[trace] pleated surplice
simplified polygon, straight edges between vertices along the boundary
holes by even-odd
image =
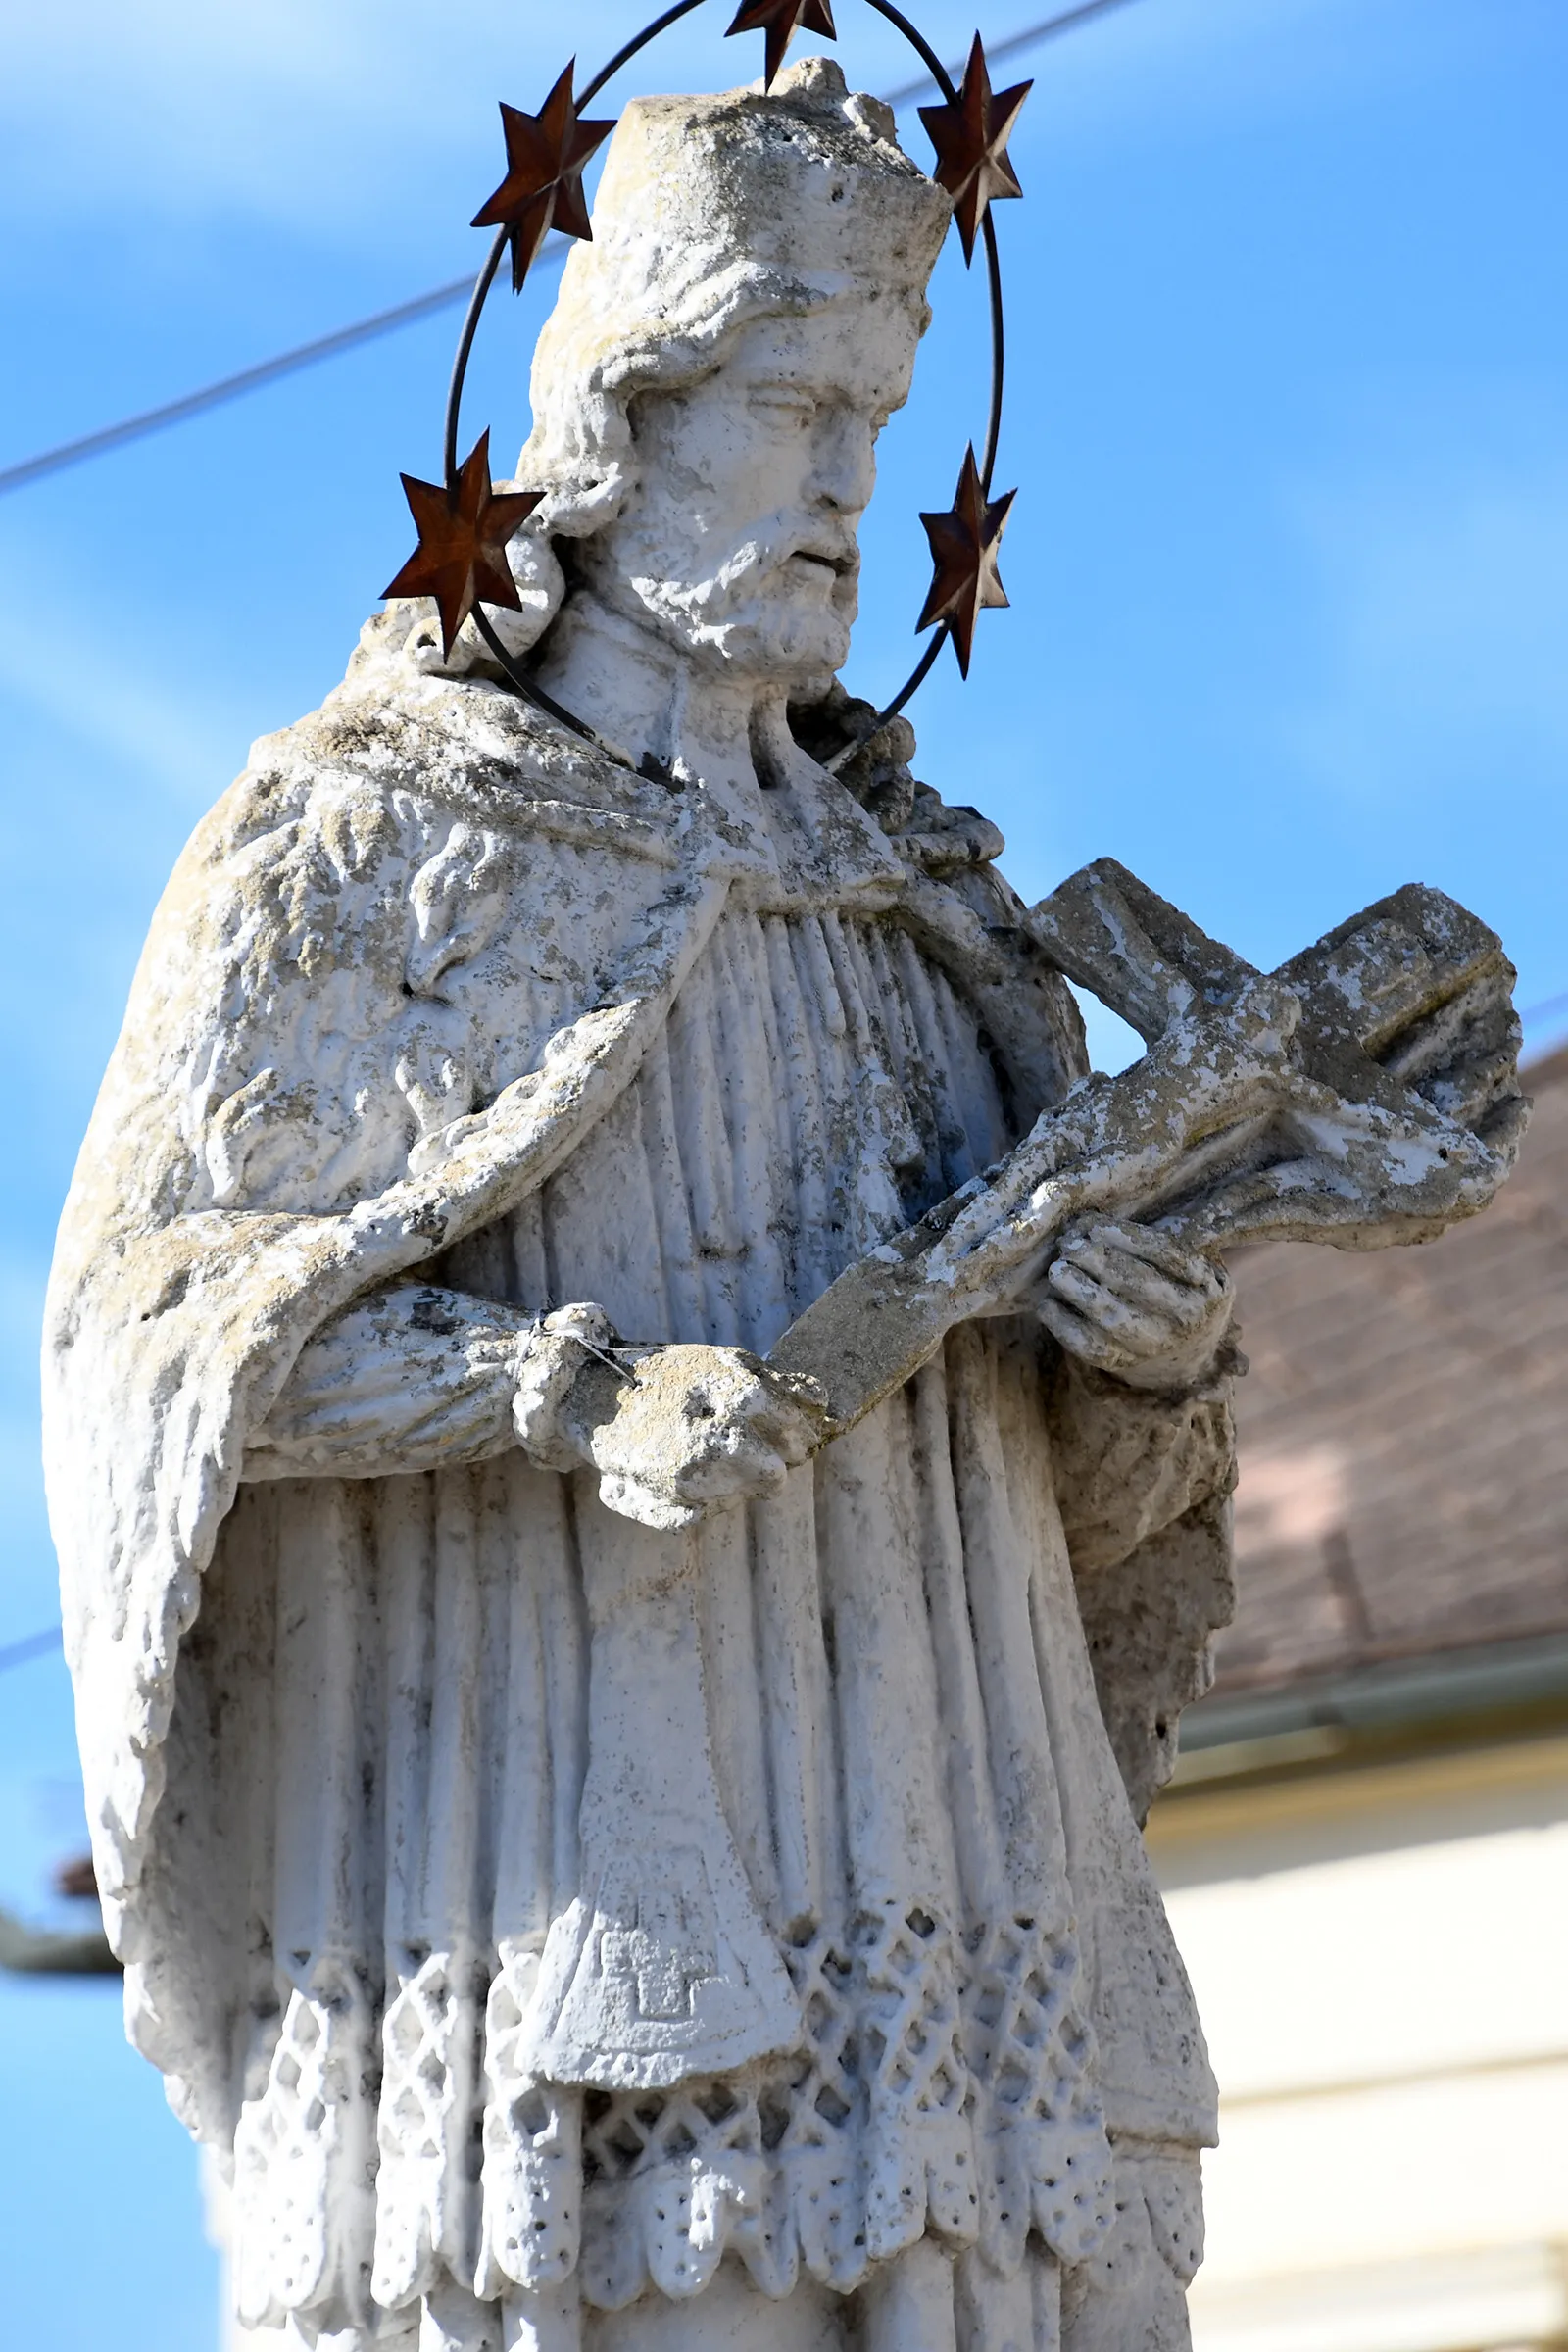
[[[605,1511],[593,1476],[544,1473],[519,1454],[410,1478],[288,1481],[241,1490],[182,1666],[167,1803],[172,1819],[224,1825],[177,1864],[230,1944],[230,1968],[197,1990],[230,2063],[236,2295],[246,2321],[378,2331],[453,2281],[484,2303],[569,2289],[597,2307],[700,2290],[728,2250],[775,2296],[806,2273],[842,2292],[929,2229],[1003,2280],[1017,2276],[1030,2230],[1064,2265],[1085,2260],[1112,2225],[1110,2132],[1157,2141],[1201,2139],[1209,2093],[1200,2036],[1098,1712],[1052,1480],[1042,1342],[1032,1324],[1014,1318],[965,1327],[909,1385],[765,1500],[719,1509],[690,1535],[661,1536]],[[836,1274],[1007,1151],[1023,1118],[960,987],[895,917],[730,909],[637,1078],[569,1164],[514,1216],[448,1255],[447,1283],[529,1309],[593,1298],[630,1341],[706,1341],[764,1349]],[[589,1992],[626,2021],[621,2076],[572,2065],[574,2016]]]

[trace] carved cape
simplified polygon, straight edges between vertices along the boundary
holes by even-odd
[[[199,1608],[201,1577],[236,1491],[243,1455],[310,1335],[358,1293],[418,1266],[514,1203],[561,1163],[628,1080],[720,910],[735,861],[706,813],[588,758],[569,761],[569,800],[560,800],[561,747],[500,692],[429,681],[395,715],[336,698],[312,719],[257,746],[251,765],[195,832],[159,906],[64,1211],[49,1292],[44,1357],[46,1461],[100,1887],[123,1957],[139,1958],[126,1896],[161,1788],[159,1759],[180,1642]],[[514,1067],[488,1073],[487,1109],[469,1117],[484,1078],[463,1054],[464,1019],[441,983],[484,952],[505,909],[506,859],[523,841],[612,852],[621,903],[606,907],[601,856],[588,885],[559,877],[559,954]]]

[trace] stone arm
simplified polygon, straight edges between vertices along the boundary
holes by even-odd
[[[1211,1637],[1232,1615],[1234,1601],[1229,1497],[1236,1477],[1231,1384],[1246,1365],[1236,1344],[1230,1275],[1146,1229],[1103,1227],[1068,1245],[1034,1297],[1037,1309],[1061,1346],[1049,1392],[1053,1473],[1102,1713],[1135,1817],[1142,1823],[1154,1794],[1174,1770],[1181,1710],[1205,1692],[1212,1678]]]
[[[1151,1538],[1196,1508],[1228,1494],[1235,1484],[1235,1431],[1230,1390],[1239,1359],[1227,1344],[1209,1376],[1170,1394],[1135,1389],[1064,1354],[1059,1358],[1049,1396],[1054,1482],[1075,1573],[1080,1579],[1113,1568]]]
[[[519,1444],[513,1408],[526,1366],[562,1349],[534,1317],[439,1286],[401,1283],[371,1295],[332,1318],[304,1349],[276,1404],[247,1448],[243,1476],[248,1480],[308,1476],[367,1477],[479,1462]]]
[[[1081,1574],[1113,1566],[1160,1530],[1234,1483],[1235,1433],[1231,1410],[1232,1379],[1247,1368],[1234,1335],[1234,1284],[1224,1266],[1137,1222],[1102,1222],[1067,1239],[1044,1278],[1025,1297],[1057,1346],[1051,1394],[1053,1478],[1075,1569]]]
[[[1102,1717],[1135,1818],[1142,1827],[1154,1796],[1175,1771],[1181,1714],[1210,1689],[1213,1679],[1212,1637],[1232,1621],[1236,1599],[1229,1496],[1218,1492],[1156,1532],[1115,1564],[1089,1571],[1074,1566],[1080,1617]]]
[[[1171,1393],[1138,1390],[1065,1354],[1058,1359],[1049,1402],[1053,1470],[1100,1707],[1134,1814],[1140,1824],[1175,1767],[1181,1711],[1205,1693],[1212,1680],[1211,1638],[1234,1614],[1229,1496],[1237,1479],[1231,1382],[1244,1363],[1228,1335],[1208,1376]]]
[[[366,1297],[328,1321],[303,1350],[281,1395],[247,1447],[242,1475],[248,1481],[304,1476],[368,1477],[414,1473],[479,1462],[518,1446],[543,1469],[594,1467],[606,1505],[653,1527],[680,1528],[694,1523],[706,1505],[735,1496],[772,1493],[819,1440],[821,1415],[809,1392],[742,1349],[711,1347],[623,1348],[602,1308],[576,1303],[538,1317],[440,1286],[398,1283]]]
[[[405,1474],[479,1462],[520,1446],[541,1468],[598,1467],[606,1501],[652,1525],[682,1525],[723,1494],[769,1491],[817,1435],[804,1412],[796,1424],[753,1360],[738,1350],[667,1348],[631,1360],[599,1309],[571,1306],[542,1319],[441,1286],[402,1282],[375,1293],[335,1315],[304,1349],[283,1392],[245,1453],[244,1479]],[[1138,1818],[1172,1769],[1179,1711],[1207,1687],[1209,1635],[1230,1616],[1231,1594],[1227,1497],[1235,1475],[1229,1377],[1239,1362],[1228,1335],[1203,1377],[1167,1389],[1133,1386],[1059,1348],[1049,1400],[1054,1470],[1102,1711]]]

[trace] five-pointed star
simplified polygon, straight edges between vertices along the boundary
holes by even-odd
[[[383,593],[387,597],[429,595],[435,599],[440,615],[444,659],[477,601],[520,611],[520,597],[506,558],[507,541],[540,502],[542,491],[495,493],[489,472],[487,428],[463,466],[454,491],[404,474],[400,477],[420,537],[418,547]]]
[[[836,40],[837,36],[829,0],[743,0],[725,37],[760,29],[765,31],[764,90],[770,88],[782,65],[793,34],[799,26]]]
[[[472,226],[505,226],[510,234],[514,290],[519,290],[547,233],[553,225],[568,235],[591,240],[591,225],[581,184],[582,170],[614,125],[612,120],[580,121],[572,96],[574,58],[559,78],[537,117],[501,103],[509,168],[505,180],[475,216]]]
[[[1022,191],[1006,152],[1006,145],[1032,85],[1032,80],[993,94],[982,43],[977,32],[956,102],[922,107],[918,111],[939,156],[934,177],[955,198],[955,213],[967,262],[971,261],[975,239],[993,199],[1021,196]]]
[[[962,676],[968,675],[975,623],[980,610],[1009,605],[999,575],[1000,543],[1016,492],[1008,492],[995,502],[988,501],[971,445],[967,448],[952,511],[921,514],[936,568],[934,581],[916,626],[919,631],[938,621],[947,622]]]

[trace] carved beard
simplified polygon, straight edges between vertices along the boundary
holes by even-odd
[[[717,659],[728,673],[756,675],[760,682],[792,684],[818,680],[836,673],[846,660],[858,604],[859,554],[853,533],[826,523],[810,524],[798,514],[774,514],[736,533],[727,545],[712,552],[705,577],[690,582],[629,570],[616,579],[612,600],[641,618],[653,618],[661,632],[686,652]]]

